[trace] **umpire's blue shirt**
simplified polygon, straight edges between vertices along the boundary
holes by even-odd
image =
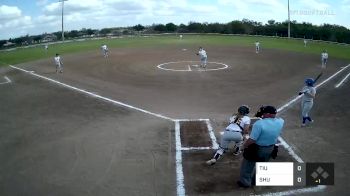
[[[260,120],[259,120],[253,124],[252,131],[250,135],[250,138],[256,141],[256,144],[260,146],[267,146],[272,145],[277,143],[277,139],[281,132],[284,124],[284,120],[280,118],[265,118]]]

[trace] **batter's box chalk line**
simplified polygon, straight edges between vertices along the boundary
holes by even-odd
[[[24,72],[45,80],[47,80],[53,83],[90,96],[99,99],[115,104],[142,112],[151,115],[156,116],[160,118],[172,121],[175,123],[175,131],[176,159],[176,170],[177,196],[185,196],[186,194],[184,183],[184,177],[182,159],[182,149],[187,150],[187,147],[182,147],[180,133],[180,121],[196,121],[195,119],[175,119],[159,114],[158,114],[136,107],[95,94],[91,92],[81,89],[72,86],[32,72],[11,65],[9,66],[13,68]],[[293,190],[282,192],[271,193],[265,194],[266,196],[271,195],[294,195],[299,193],[316,192],[323,191],[326,186],[318,186],[316,187],[306,188]],[[202,147],[206,149],[208,148],[217,149],[218,146],[214,132],[209,119],[198,119],[197,121],[206,121],[210,137],[212,141],[212,147]],[[279,137],[281,144],[296,161],[303,163],[303,161],[284,140],[283,138]],[[348,68],[350,64],[340,70],[324,81],[315,87],[318,88],[333,78],[344,70]],[[302,97],[300,95],[278,109],[278,111],[282,111]],[[164,65],[178,62],[169,62],[156,66],[160,69],[165,69],[160,67]],[[196,62],[194,61],[185,61],[188,62]],[[176,70],[170,70],[173,71],[178,71]]]

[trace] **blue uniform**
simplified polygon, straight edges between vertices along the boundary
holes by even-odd
[[[258,150],[258,154],[259,160],[265,162],[269,161],[272,152],[275,144],[277,143],[277,139],[281,133],[284,124],[284,120],[280,118],[266,118],[259,120],[253,125],[251,135],[250,133],[250,138],[254,140],[257,145],[259,146]],[[244,158],[241,165],[240,174],[240,182],[245,186],[251,186],[251,185],[255,175],[254,170],[256,162],[248,160]]]

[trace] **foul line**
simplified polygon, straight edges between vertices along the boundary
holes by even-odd
[[[291,146],[287,144],[287,143],[282,137],[278,137],[278,139],[281,143],[281,144],[294,159],[300,163],[302,163],[304,162],[294,151]],[[319,84],[315,87],[318,88],[325,84],[327,82],[332,79],[340,73],[346,69],[350,66],[350,64],[345,67],[344,67],[334,74]],[[288,102],[288,103],[277,109],[277,112],[281,112],[283,110],[287,108],[292,104],[299,100],[303,95],[299,95],[292,100]]]
[[[164,119],[169,120],[175,122],[175,132],[176,154],[176,171],[177,193],[178,196],[185,196],[184,175],[183,171],[182,158],[182,150],[195,150],[212,149],[210,148],[217,149],[218,145],[216,141],[216,138],[211,125],[209,119],[173,119],[160,114],[158,114],[117,101],[92,93],[82,89],[77,88],[72,86],[35,73],[31,71],[29,71],[10,65],[10,67],[49,81],[71,89],[88,95],[97,98],[132,109],[148,114]],[[180,133],[180,121],[206,121],[210,137],[212,141],[212,147],[182,147]],[[288,191],[282,192],[264,194],[267,196],[272,195],[280,196],[285,195],[290,195],[298,193],[316,192],[324,190],[326,186],[318,186],[313,188],[306,188]],[[281,144],[295,160],[302,163],[303,161],[293,150],[285,141],[282,137],[278,137]],[[298,96],[289,102],[278,109],[278,112],[282,111],[302,97],[303,96]],[[327,79],[315,87],[317,88],[325,83],[350,66],[349,64]],[[7,77],[4,79],[9,80]]]
[[[4,82],[0,83],[0,85],[3,84],[11,83],[12,81],[6,76],[3,77],[5,78],[6,82]]]
[[[42,76],[33,72],[22,69],[14,66],[10,65],[10,67],[27,73],[35,76],[39,78],[47,80],[54,83],[68,88],[90,96],[95,98],[102,99],[102,100],[116,104],[132,109],[148,114],[164,119],[174,121],[172,118],[159,114],[154,113],[143,109],[132,106],[106,97],[101,96],[91,92],[75,87],[72,86],[58,81],[44,76]]]
[[[350,75],[350,73],[348,74],[347,74],[345,78],[338,83],[335,87],[336,88],[340,87]]]
[[[334,74],[319,84],[315,86],[317,88],[321,87],[323,85],[327,82],[332,79],[340,73],[346,69],[350,66],[350,64],[344,67]],[[300,99],[303,95],[300,95],[296,97],[292,100],[286,104],[280,107],[277,111],[278,112],[280,112],[288,107],[292,104]]]

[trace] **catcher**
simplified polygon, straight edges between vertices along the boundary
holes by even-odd
[[[244,137],[243,136],[244,134],[248,134],[249,129],[251,120],[249,116],[247,116],[249,113],[249,107],[245,105],[243,105],[238,108],[238,110],[237,114],[234,114],[230,119],[230,123],[226,128],[223,135],[222,136],[219,148],[215,153],[212,159],[211,159],[207,161],[207,165],[214,165],[217,161],[228,149],[229,143],[231,142],[235,142],[234,151],[234,155],[239,155],[241,152],[241,145],[242,147]]]

